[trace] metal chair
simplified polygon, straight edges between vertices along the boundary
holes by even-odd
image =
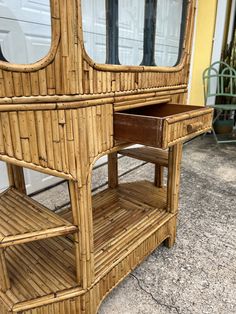
[[[234,111],[236,111],[236,104],[227,103],[227,100],[232,100],[232,98],[236,97],[236,70],[228,65],[227,63],[219,61],[213,63],[210,67],[206,68],[203,73],[203,80],[204,90],[205,106],[208,106],[214,108],[216,112],[215,118],[213,120],[213,124],[212,128],[213,134],[217,143],[223,143],[236,142],[236,139],[230,138],[222,140],[219,140],[214,129],[214,123],[220,116],[224,112],[229,112],[230,115],[234,115]],[[216,97],[222,97],[226,99],[226,103],[215,104]]]

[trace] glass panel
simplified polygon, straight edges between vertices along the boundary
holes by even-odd
[[[48,54],[51,44],[51,25],[50,4],[50,0],[39,0],[35,1],[25,0],[0,0],[0,55],[1,60],[16,64],[28,64],[37,62]],[[2,58],[1,56],[2,51]]]
[[[87,53],[95,62],[100,63],[106,63],[106,17],[105,0],[81,0],[82,12],[83,36],[84,41],[84,45]]]
[[[0,193],[4,190],[9,187],[8,177],[7,175],[7,171],[6,164],[1,161],[0,162],[0,171],[1,175],[0,186]]]
[[[186,4],[189,0],[103,0],[81,0],[82,4],[82,13],[84,42],[85,48],[90,57],[97,63],[103,63],[127,65],[168,66],[174,66],[179,60],[179,53],[181,49],[185,21],[181,19],[186,17]]]
[[[143,57],[143,48],[144,26],[144,16],[145,0],[129,0],[131,1],[123,0],[119,0],[119,60],[121,64],[126,65],[140,65],[142,61]]]
[[[157,17],[156,28],[155,51],[155,61],[156,65],[161,66],[173,66],[177,63],[179,58],[179,54],[181,30],[181,26],[183,6],[183,0],[157,0]]]

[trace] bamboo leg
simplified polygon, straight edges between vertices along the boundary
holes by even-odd
[[[170,237],[169,237],[164,241],[164,245],[169,248],[173,247],[174,244],[176,239],[177,223],[177,215],[174,220],[171,222],[170,231]]]
[[[178,210],[179,197],[180,177],[180,173],[182,154],[182,148],[183,144],[181,143],[177,144],[170,148],[169,152],[168,171],[167,195],[167,207],[168,211],[175,214]],[[170,237],[165,240],[164,244],[169,248],[170,248],[174,245],[176,237],[176,224],[177,222],[175,218],[170,228]]]
[[[7,164],[8,177],[10,186],[13,187],[14,187],[19,191],[25,194],[26,194],[26,188],[25,184],[23,168],[19,166],[16,166],[11,164]]]
[[[116,188],[118,185],[118,167],[117,152],[116,152],[108,155],[108,186],[111,188]]]
[[[70,193],[72,210],[73,218],[74,223],[78,226],[78,233],[75,234],[76,265],[77,274],[77,278],[78,284],[82,286],[85,289],[91,286],[91,285],[94,280],[94,258],[93,249],[94,245],[93,234],[92,204],[91,188],[89,184],[83,185],[82,187],[78,187],[77,182],[71,181],[69,184]]]
[[[0,286],[3,292],[6,292],[9,288],[10,290],[10,282],[9,278],[6,264],[5,253],[3,249],[0,249]]]
[[[172,213],[176,213],[178,210],[179,193],[180,177],[180,173],[182,154],[182,149],[183,143],[179,143],[170,148],[169,153],[168,169],[167,198],[167,205],[168,211]]]
[[[160,188],[162,188],[164,186],[163,179],[164,174],[164,170],[163,166],[161,166],[157,164],[155,164],[155,172],[154,185]]]
[[[71,204],[72,214],[73,220],[73,224],[74,224],[79,227],[80,226],[80,222],[78,214],[79,209],[79,205],[77,196],[76,191],[76,182],[72,181],[69,181],[68,187],[69,189]],[[81,247],[79,239],[79,232],[78,232],[74,234],[75,253],[76,263],[76,271],[77,281],[78,285],[82,286],[82,276],[81,272],[82,268],[81,259]]]

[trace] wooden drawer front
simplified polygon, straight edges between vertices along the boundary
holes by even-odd
[[[116,141],[124,141],[152,146],[162,148],[164,149],[178,142],[183,141],[203,133],[210,129],[211,129],[213,110],[212,109],[185,105],[162,104],[152,106],[139,108],[115,113],[114,116],[114,136]]]
[[[176,122],[172,123],[169,123],[168,119],[164,122],[163,141],[163,147],[167,147],[173,145],[181,140],[184,141],[203,133],[211,129],[212,121],[212,114],[213,113],[209,112],[196,117]]]

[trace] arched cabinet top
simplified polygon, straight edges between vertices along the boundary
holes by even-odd
[[[147,90],[151,91],[163,87],[187,86],[194,19],[195,9],[195,0],[189,0],[188,5],[185,29],[185,33],[182,48],[182,53],[178,65],[171,67],[147,66],[137,66],[98,64],[89,57],[84,47],[82,25],[81,0],[61,1],[63,0],[50,0],[51,6],[51,15],[52,39],[50,51],[44,58],[33,64],[21,65],[0,61],[0,103],[22,102],[22,98],[32,97],[32,102],[42,102],[47,98],[47,102],[54,101],[61,95],[68,96],[73,102],[73,97],[87,95],[94,95],[105,94],[114,96],[117,94],[133,93]]]

